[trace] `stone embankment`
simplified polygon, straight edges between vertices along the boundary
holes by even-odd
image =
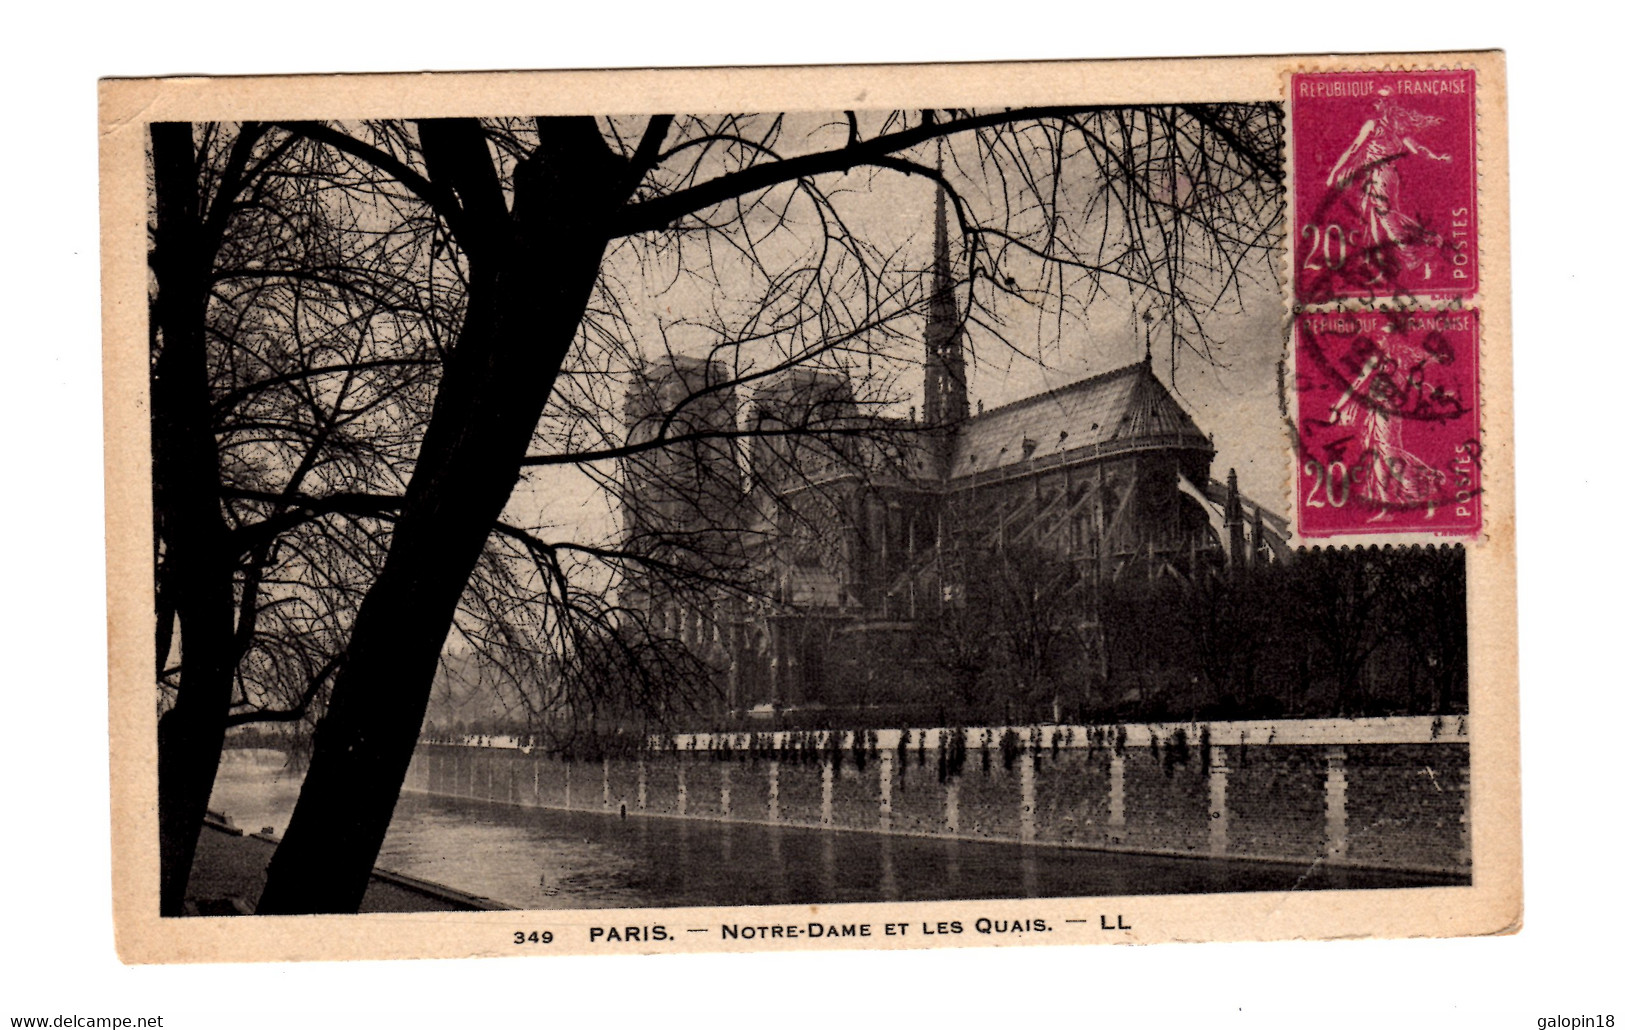
[[[1465,716],[1096,726],[933,728],[858,733],[806,732],[692,734],[653,739],[642,750],[586,761],[545,754],[507,737],[420,742],[405,785],[410,791],[515,805],[645,816],[718,820],[1191,856],[1296,861],[1470,875],[1469,734]]]

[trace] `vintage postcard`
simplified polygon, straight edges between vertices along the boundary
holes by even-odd
[[[118,951],[129,962],[1038,945],[1509,933],[1521,920],[1505,87],[1503,55],[1481,52],[1025,64],[104,81],[101,108],[114,878]]]

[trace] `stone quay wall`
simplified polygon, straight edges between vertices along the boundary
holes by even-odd
[[[508,737],[420,741],[404,788],[413,792],[522,806],[958,838],[1187,856],[1302,861],[1459,874],[1470,874],[1469,737],[1465,716],[1094,726],[893,729],[865,734],[812,732],[693,734],[653,739],[642,751],[587,761],[547,754]]]

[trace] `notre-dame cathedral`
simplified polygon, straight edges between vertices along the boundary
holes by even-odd
[[[630,443],[676,438],[624,462],[622,502],[625,540],[650,559],[619,586],[623,605],[644,614],[648,631],[683,640],[716,669],[728,713],[738,719],[806,707],[838,709],[853,699],[833,689],[832,654],[863,654],[943,609],[974,603],[974,557],[1020,552],[1058,571],[1081,602],[1080,623],[1089,624],[1105,583],[1172,577],[1182,581],[1288,557],[1285,519],[1254,504],[1239,489],[1233,469],[1223,482],[1212,477],[1215,446],[1144,361],[993,408],[973,410],[967,388],[964,331],[952,289],[944,198],[937,197],[932,287],[924,332],[924,394],[920,414],[902,418],[864,414],[848,377],[829,371],[793,367],[755,384],[746,405],[735,372],[705,358],[669,357],[647,367],[625,398]],[[868,698],[885,698],[885,683]]]

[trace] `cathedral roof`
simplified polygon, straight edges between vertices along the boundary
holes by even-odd
[[[1148,445],[1212,449],[1210,440],[1155,375],[1148,362],[1143,361],[983,412],[963,422],[955,442],[949,478],[968,476],[1064,455],[1082,448],[1113,450]]]

